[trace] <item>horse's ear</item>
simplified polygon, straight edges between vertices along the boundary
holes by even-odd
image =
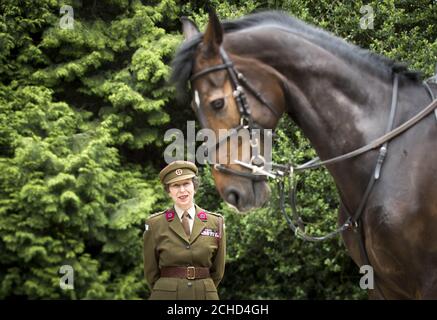
[[[217,15],[215,11],[212,7],[209,7],[209,19],[206,31],[205,32],[203,42],[208,54],[215,55],[219,53],[219,49],[221,44],[223,40],[223,28]]]
[[[182,24],[183,33],[186,41],[191,39],[195,36],[200,33],[196,25],[193,21],[186,17],[181,17],[180,20]]]

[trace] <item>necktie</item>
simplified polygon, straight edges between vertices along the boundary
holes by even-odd
[[[183,215],[182,216],[182,224],[185,232],[189,239],[190,235],[189,217],[189,215],[187,211],[184,211]]]

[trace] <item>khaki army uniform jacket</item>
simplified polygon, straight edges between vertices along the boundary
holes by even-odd
[[[150,216],[146,222],[144,236],[144,272],[147,283],[152,291],[150,299],[160,299],[169,300],[182,299],[186,300],[209,299],[218,299],[217,287],[224,274],[225,265],[226,241],[222,215],[206,211],[195,205],[195,213],[194,222],[190,238],[185,234],[181,221],[173,208]],[[185,278],[161,277],[160,270],[165,267],[188,267],[186,266],[203,267],[209,268],[211,278],[189,280]]]

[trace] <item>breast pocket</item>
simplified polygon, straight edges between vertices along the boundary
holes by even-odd
[[[204,279],[205,292],[205,296],[206,300],[219,300],[217,289],[212,279],[210,278],[206,279]]]
[[[152,300],[176,300],[177,298],[177,289],[178,285],[177,280],[176,278],[160,278],[155,284],[152,290],[152,291],[151,295],[149,299]]]

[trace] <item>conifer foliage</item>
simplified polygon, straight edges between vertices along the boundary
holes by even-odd
[[[167,33],[160,25],[176,19],[174,1],[160,1],[146,5],[138,1],[66,1],[73,9],[72,29],[62,28],[60,24],[66,13],[59,13],[65,3],[54,1],[30,1],[2,1],[0,27],[0,227],[0,298],[15,296],[30,298],[136,298],[145,294],[142,278],[141,234],[143,221],[153,210],[162,193],[156,192],[157,184],[153,162],[140,155],[162,144],[160,127],[169,121],[169,116],[162,108],[171,99],[172,91],[164,82],[170,71],[168,63],[180,36]],[[59,285],[62,265],[71,265],[74,271],[74,290],[62,290]],[[137,150],[138,156],[130,158]]]

